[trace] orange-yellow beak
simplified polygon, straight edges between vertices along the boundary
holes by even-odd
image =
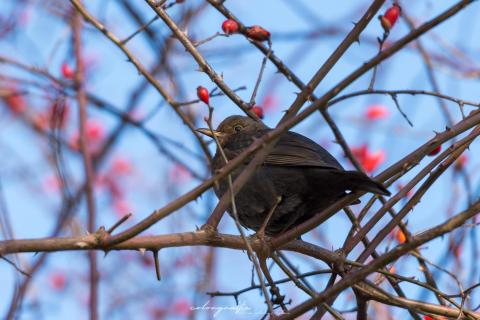
[[[210,137],[213,138],[214,136],[218,138],[217,139],[222,137],[223,135],[223,133],[215,130],[211,130],[208,128],[198,128],[200,129],[196,129],[195,131]]]

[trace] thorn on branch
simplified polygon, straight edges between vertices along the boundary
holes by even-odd
[[[466,117],[464,111],[464,103],[463,101],[459,101],[458,104],[461,112],[462,118],[462,120],[465,120]]]
[[[154,259],[155,268],[156,276],[158,281],[161,281],[160,265],[159,260],[158,254],[159,250],[152,250],[153,255]]]

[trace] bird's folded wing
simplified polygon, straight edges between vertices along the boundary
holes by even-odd
[[[294,132],[286,132],[280,139],[274,147],[271,153],[267,157],[264,164],[268,165],[287,166],[299,166],[320,167],[343,170],[342,166],[338,162],[338,161],[323,148],[313,141],[301,135]]]

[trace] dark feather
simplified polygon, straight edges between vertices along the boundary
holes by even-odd
[[[311,167],[318,167],[342,170],[343,169],[339,162],[318,144],[306,137],[294,132],[285,132],[274,147],[271,153],[267,157],[264,163],[267,165]]]
[[[388,190],[380,183],[373,180],[363,173],[344,170],[338,161],[326,150],[310,139],[294,132],[286,132],[280,137],[265,160],[263,165],[256,169],[243,187],[235,197],[235,201],[239,220],[241,225],[257,231],[263,223],[270,210],[275,206],[275,210],[265,230],[266,234],[273,235],[283,232],[311,218],[351,191],[361,190],[378,194],[389,195]],[[221,134],[220,143],[226,156],[230,160],[235,158],[259,138],[271,130],[262,123],[240,116],[231,116],[223,121],[216,130]],[[214,173],[226,164],[218,148],[212,163],[212,169]],[[228,184],[226,179],[221,179],[215,188],[215,192],[220,199],[228,190]],[[231,175],[234,181],[253,157],[251,155],[245,162],[234,170]],[[232,215],[232,208],[226,210]],[[277,203],[278,196],[282,200]],[[242,130],[236,130],[239,125]]]

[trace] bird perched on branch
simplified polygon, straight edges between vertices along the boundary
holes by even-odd
[[[363,173],[356,171],[346,171],[332,155],[318,144],[304,136],[294,132],[289,131],[282,134],[261,166],[257,168],[235,197],[235,203],[240,224],[256,231],[260,229],[268,235],[276,235],[298,225],[312,217],[351,191],[365,191],[383,195],[390,195],[389,191],[380,183],[373,180]],[[247,148],[257,139],[266,133],[272,130],[262,123],[244,116],[230,116],[220,123],[216,130],[204,129],[196,130],[210,137],[215,136],[228,160],[232,160]],[[218,147],[212,163],[212,171],[214,174],[226,164],[221,151]],[[214,188],[217,197],[221,198],[223,194],[229,190],[228,180],[224,178]],[[245,163],[236,168],[231,175],[234,181],[248,164],[247,159]],[[232,207],[228,211],[232,217]]]

